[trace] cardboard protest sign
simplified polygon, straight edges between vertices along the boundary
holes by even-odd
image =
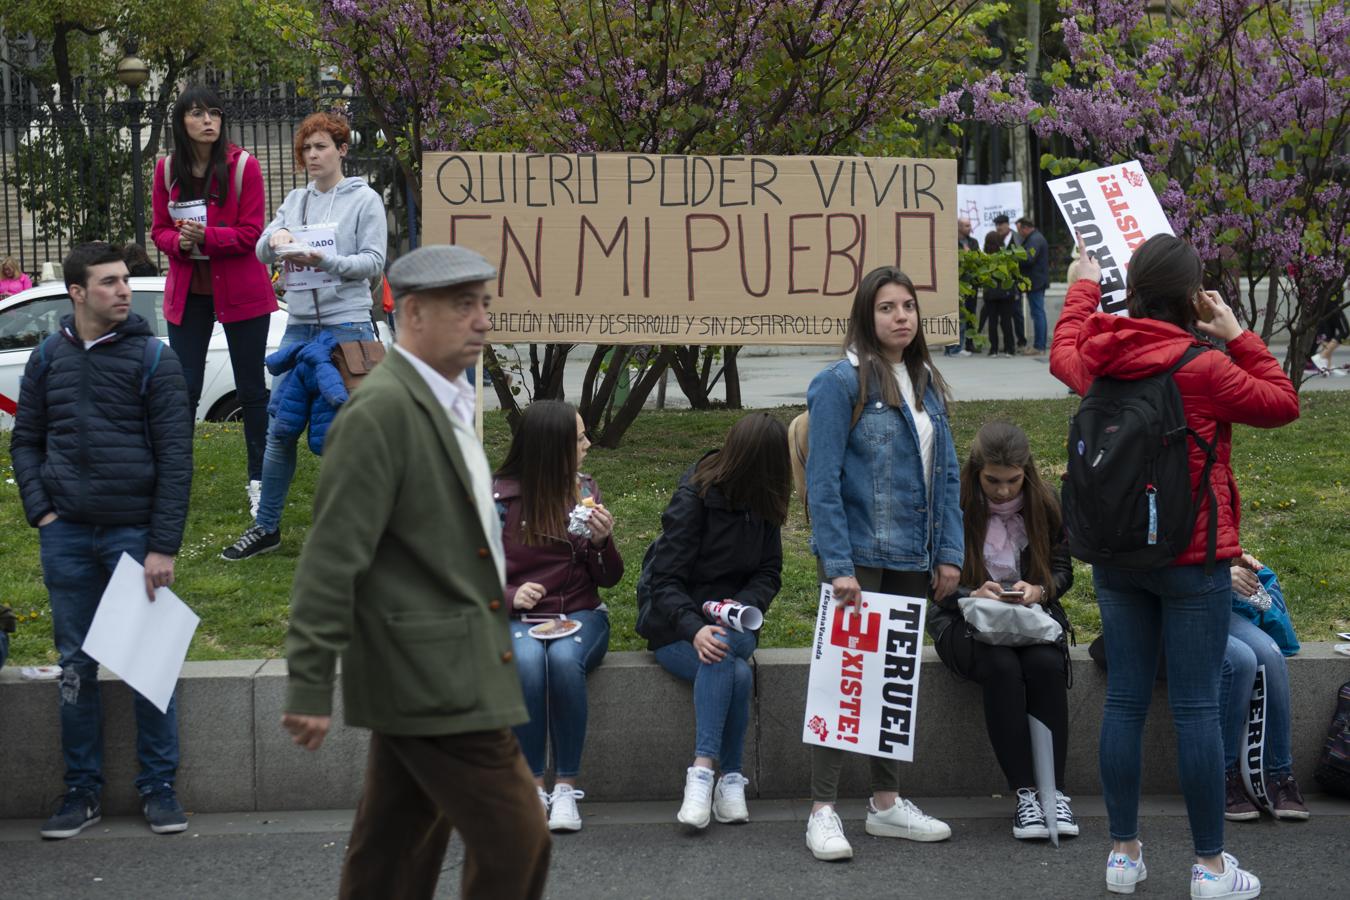
[[[1173,234],[1171,227],[1138,161],[1128,162],[1049,181],[1048,186],[1071,232],[1081,233],[1087,251],[1093,254],[1102,267],[1102,311],[1118,314],[1125,314],[1125,288],[1128,263],[1134,251],[1148,238],[1158,234]]]
[[[296,291],[313,290],[342,283],[340,276],[312,267],[307,267],[285,261],[283,256],[286,291]],[[307,245],[312,248],[323,250],[330,254],[335,253],[337,224],[324,224],[322,225],[296,226],[290,229],[297,239],[295,243]]]
[[[957,215],[969,218],[972,224],[972,236],[983,249],[985,234],[994,229],[993,219],[999,215],[1007,215],[1011,224],[1024,215],[1022,182],[1017,181],[983,185],[961,184],[957,186]]]
[[[809,677],[803,733],[803,742],[905,761],[913,761],[926,604],[925,599],[863,592],[860,607],[848,611],[834,599],[830,584],[822,584]]]
[[[935,345],[953,342],[958,334],[955,161],[887,158],[572,154],[425,153],[422,222],[424,243],[454,243],[477,250],[498,268],[492,312],[495,341],[742,344],[840,344],[861,276],[881,265],[899,265],[914,281],[928,341]]]

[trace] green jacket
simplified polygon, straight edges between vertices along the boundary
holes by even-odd
[[[472,483],[451,423],[421,375],[399,352],[391,352],[346,403],[330,430],[315,495],[313,522],[295,573],[286,646],[289,675],[286,712],[315,715],[330,715],[336,657],[342,655],[346,723],[396,735],[443,735],[496,729],[528,721],[511,647],[503,587],[474,503]]]

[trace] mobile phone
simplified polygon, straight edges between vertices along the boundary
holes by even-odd
[[[1213,318],[1213,311],[1205,301],[1209,292],[1203,291],[1195,297],[1193,303],[1196,313],[1200,321],[1207,323],[1211,322]]]
[[[1002,599],[1022,599],[1025,595],[1025,591],[1009,590],[1001,590],[998,596]]]

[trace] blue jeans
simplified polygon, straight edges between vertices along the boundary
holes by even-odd
[[[511,623],[514,653],[530,721],[513,728],[532,774],[542,778],[547,764],[546,745],[551,736],[556,774],[562,778],[573,778],[578,775],[587,727],[587,675],[599,665],[607,652],[610,629],[608,612],[599,609],[568,613],[569,617],[582,623],[583,627],[574,635],[553,640],[538,640],[528,634],[529,625],[516,620]]]
[[[1227,768],[1236,766],[1245,747],[1250,698],[1257,667],[1264,665],[1266,702],[1264,770],[1273,777],[1292,773],[1290,703],[1288,673],[1284,657],[1275,641],[1250,620],[1230,611],[1229,631],[1221,678],[1221,707],[1223,718],[1224,760]]]
[[[99,794],[104,783],[102,772],[103,749],[102,720],[97,663],[80,649],[102,596],[123,551],[139,562],[144,562],[148,530],[147,526],[96,526],[57,520],[39,529],[41,562],[51,607],[54,638],[63,671],[59,685],[61,736],[68,788]],[[163,784],[173,784],[179,758],[175,697],[164,714],[142,696],[134,694],[134,711],[137,724],[137,752],[141,770],[135,784],[142,794]]]
[[[756,649],[757,639],[754,632],[739,632],[728,628],[720,639],[731,650],[719,663],[703,664],[689,641],[676,641],[654,651],[658,663],[671,674],[693,684],[696,719],[695,756],[716,759],[723,774],[742,772],[744,736],[749,724],[750,701],[753,689],[753,674],[748,661]]]
[[[278,530],[290,485],[296,469],[298,436],[282,437],[276,434],[276,416],[269,416],[261,480],[261,498],[255,523],[269,533]],[[345,323],[321,326],[315,325],[291,323],[287,325],[278,350],[293,344],[311,341],[322,331],[332,334],[339,343],[375,339],[372,322],[360,323]],[[273,379],[272,391],[278,392],[291,373],[287,372]]]
[[[1026,296],[1030,315],[1033,326],[1033,345],[1036,350],[1043,351],[1047,348],[1047,323],[1045,311],[1045,289],[1037,291],[1029,291]]]
[[[1160,643],[1165,646],[1168,696],[1177,737],[1179,775],[1197,856],[1208,857],[1222,852],[1225,802],[1222,735],[1219,712],[1220,676],[1230,617],[1231,580],[1228,565],[1221,564],[1209,575],[1203,565],[1175,566],[1140,573],[1094,565],[1094,580],[1108,660],[1107,688],[1099,751],[1100,771],[1112,838],[1122,841],[1137,839],[1144,725],[1156,677]]]

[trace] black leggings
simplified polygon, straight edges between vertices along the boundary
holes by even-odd
[[[1015,353],[1013,313],[1017,298],[997,299],[986,298],[985,303],[989,326],[990,354],[1000,353],[999,333],[1001,329],[1003,339],[1003,352]]]
[[[1054,772],[1057,788],[1063,786],[1068,731],[1067,690],[1064,652],[1059,644],[1041,644],[1015,648],[985,644],[969,636],[965,623],[958,619],[942,633],[935,647],[945,665],[960,676],[982,684],[986,725],[993,749],[1011,790],[1035,786],[1034,768],[1031,754],[1028,715],[1033,715],[1048,727],[1052,733],[1055,758]]]
[[[249,480],[261,480],[263,454],[266,446],[268,393],[264,373],[264,360],[271,316],[265,315],[223,325],[228,345],[237,398],[242,408]],[[208,347],[216,320],[213,299],[210,295],[188,294],[180,325],[167,325],[169,343],[181,361],[189,396],[189,413],[194,423],[202,391]]]

